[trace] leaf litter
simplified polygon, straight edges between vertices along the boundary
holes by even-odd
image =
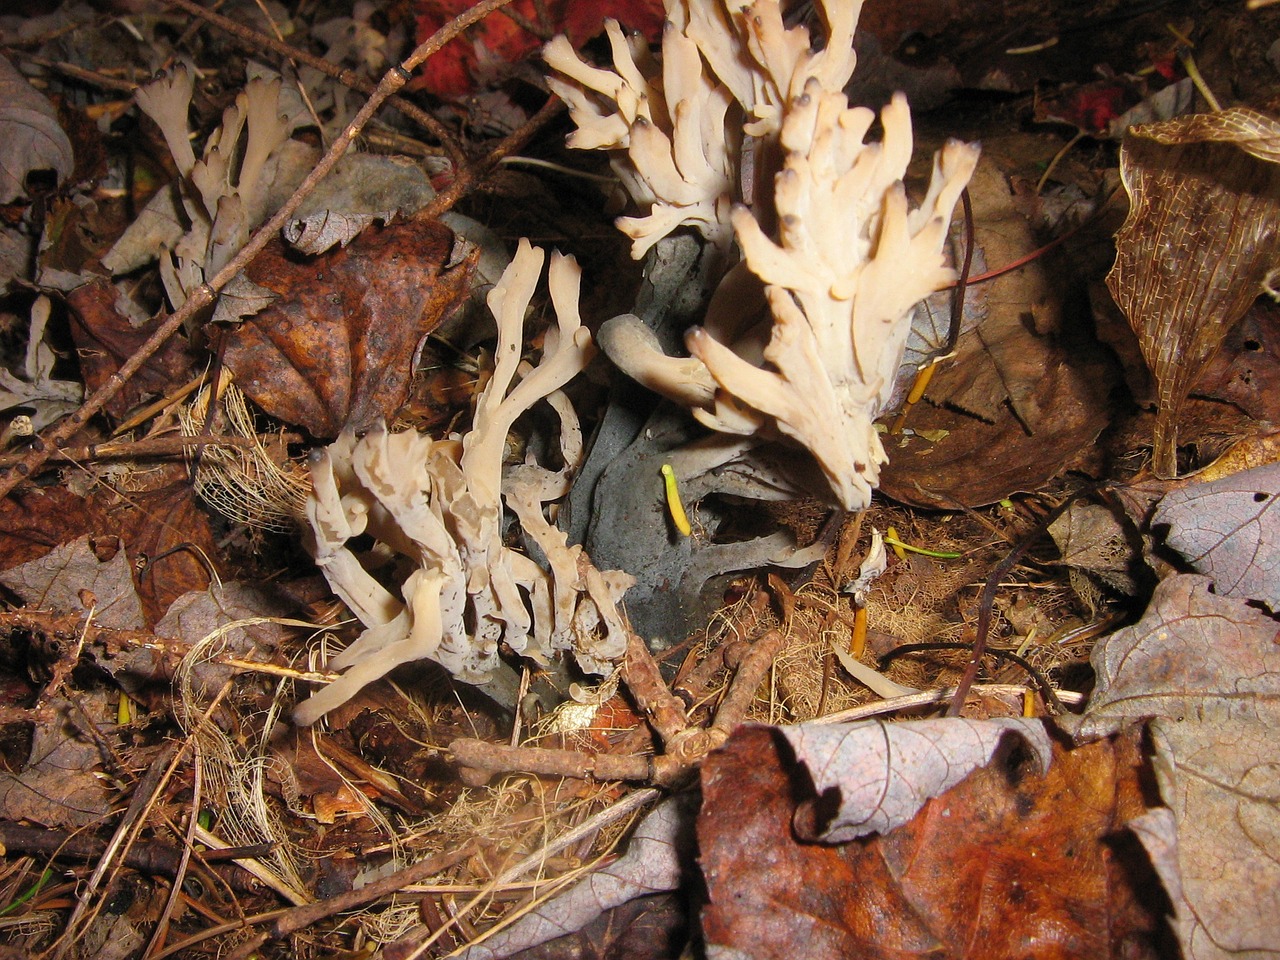
[[[1186,51],[1136,14],[1108,36],[1144,39],[1110,48],[1124,91],[1026,55],[1002,75],[972,38],[995,6],[936,17],[957,77],[1054,80],[1093,146],[1048,132],[1001,147],[999,114],[970,120],[990,146],[973,193],[976,275],[1019,259],[1053,236],[1061,249],[967,294],[957,344],[921,400],[885,418],[888,495],[855,517],[795,497],[796,473],[750,457],[725,468],[736,484],[692,485],[695,552],[699,517],[716,515],[715,543],[748,557],[755,539],[779,536],[826,554],[797,580],[755,568],[694,583],[720,611],[652,649],[633,641],[613,686],[534,669],[519,714],[504,713],[427,661],[407,665],[305,730],[286,719],[352,632],[300,546],[310,442],[397,418],[458,436],[494,363],[476,289],[499,281],[515,236],[536,234],[578,254],[590,277],[639,277],[603,216],[597,187],[568,175],[591,164],[536,129],[540,66],[522,58],[551,33],[538,8],[486,18],[439,66],[432,99],[364,127],[368,147],[418,157],[433,186],[370,164],[357,200],[338,190],[294,226],[310,252],[242,245],[291,195],[364,98],[309,67],[242,65],[236,42],[271,48],[260,10],[179,35],[152,32],[163,12],[103,60],[105,28],[72,4],[45,18],[3,19],[12,136],[0,154],[4,248],[33,254],[6,271],[4,403],[45,436],[29,440],[10,422],[0,577],[10,601],[0,652],[22,701],[2,707],[0,825],[89,830],[108,853],[73,898],[42,871],[68,869],[68,855],[6,832],[0,928],[20,949],[49,956],[329,956],[360,949],[386,956],[679,956],[691,936],[709,956],[1271,956],[1275,942],[1274,648],[1275,471],[1265,442],[1272,314],[1255,304],[1211,359],[1186,365],[1152,417],[1141,357],[1154,343],[1130,311],[1137,339],[1105,299],[1116,153],[1101,142],[1140,116],[1203,133],[1187,77],[1136,107]],[[327,21],[272,11],[368,80],[457,11],[421,6]],[[552,406],[583,410],[599,441],[631,404],[601,363]],[[553,431],[530,415],[507,436],[507,464],[575,466]],[[1234,442],[1254,470],[1156,482],[1143,467],[1154,425],[1162,475],[1198,467]],[[654,7],[607,4],[555,24],[581,43],[612,13],[657,39]],[[77,182],[82,154],[122,153],[125,116],[141,178]],[[918,320],[911,364],[926,367],[947,342],[945,291]],[[141,128],[115,67],[122,57],[136,79],[164,64],[168,77]],[[636,278],[582,288],[589,322],[631,308]],[[886,572],[851,598],[872,528],[894,528]],[[1226,82],[1252,108],[1274,93],[1256,69]],[[1221,13],[1179,28],[1206,38],[1256,22]],[[399,573],[394,552],[375,542],[368,569],[388,586]],[[535,301],[525,348],[547,349],[549,308]],[[630,495],[661,522],[661,480]],[[448,225],[472,242],[469,256],[430,217],[460,202]],[[1049,543],[1043,518],[1083,489]],[[602,522],[627,529],[622,503],[595,502]],[[1205,54],[1211,84],[1251,55],[1229,63]],[[930,716],[966,688],[958,717]],[[1126,252],[1116,289],[1145,262]],[[924,91],[939,72],[891,81]],[[1009,572],[999,563],[1025,541],[1031,548]],[[225,291],[213,325],[204,290]],[[656,589],[650,623],[671,623]],[[529,172],[496,164],[519,149]],[[48,190],[71,204],[45,217]]]

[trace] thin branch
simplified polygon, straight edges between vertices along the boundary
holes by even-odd
[[[183,306],[169,315],[142,345],[79,409],[57,424],[43,439],[43,445],[29,453],[0,483],[0,497],[7,496],[19,483],[46,463],[53,448],[61,448],[84,423],[104,407],[179,328],[212,303],[221,289],[246,267],[290,219],[303,201],[328,174],[358,136],[364,127],[390,96],[405,85],[412,71],[465,29],[512,0],[483,0],[478,4],[448,23],[422,44],[401,64],[386,73],[369,99],[290,198],[254,235],[240,251],[215,277],[192,290]]]
[[[190,0],[164,0],[165,3],[202,19],[236,38],[253,52],[265,48],[280,56],[312,68],[361,93],[372,94],[377,87],[365,77],[349,69],[342,68],[329,61],[280,41],[252,28],[200,6]],[[418,106],[398,95],[387,97],[386,103],[423,128],[438,140],[456,167],[464,167],[468,158],[452,133],[434,117]]]

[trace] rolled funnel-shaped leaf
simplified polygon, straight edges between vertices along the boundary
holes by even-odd
[[[1121,152],[1121,174],[1132,203],[1129,214],[1117,237],[1117,257],[1106,283],[1138,337],[1145,359],[1155,378],[1159,395],[1154,439],[1154,471],[1163,478],[1176,476],[1177,421],[1192,385],[1220,347],[1227,333],[1253,302],[1280,253],[1280,122],[1249,108],[1234,108],[1220,113],[1194,115],[1132,128]]]

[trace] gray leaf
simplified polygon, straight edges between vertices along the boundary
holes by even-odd
[[[1199,571],[1214,580],[1220,595],[1262,601],[1274,610],[1280,607],[1280,509],[1274,509],[1280,500],[1280,464],[1268,464],[1205,483],[1191,485],[1165,495],[1154,514],[1154,523],[1169,525],[1168,543]]]
[[[1050,762],[1050,743],[1041,721],[1021,718],[995,718],[986,720],[946,719],[891,723],[876,720],[836,725],[807,724],[778,728],[796,752],[797,759],[808,767],[815,789],[820,795],[832,788],[840,790],[839,810],[818,839],[839,844],[872,833],[885,833],[908,822],[926,801],[962,781],[972,770],[989,762],[1006,733],[1016,733],[1029,743],[1044,770]]]
[[[74,170],[74,157],[70,140],[58,124],[56,112],[48,100],[35,90],[6,58],[0,56],[0,203],[8,203],[26,195],[25,180],[33,170],[53,169],[60,183]]]

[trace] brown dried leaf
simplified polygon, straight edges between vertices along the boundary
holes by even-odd
[[[88,394],[96,392],[149,337],[159,323],[153,319],[137,325],[129,319],[129,306],[114,285],[107,279],[98,278],[73,290],[66,296],[71,312],[71,330]],[[186,341],[180,337],[172,337],[125,385],[106,405],[105,410],[114,417],[122,417],[145,398],[164,394],[189,380],[194,369]]]
[[[997,958],[1153,958],[1164,904],[1139,903],[1135,891],[1158,895],[1156,881],[1137,844],[1116,836],[1121,824],[1144,809],[1137,772],[1141,762],[1136,734],[1069,751],[1054,742],[1052,764],[1043,778],[1015,754],[976,771],[954,788],[927,803],[909,824],[888,834],[837,845],[798,842],[793,825],[798,802],[813,796],[777,732],[760,726],[737,730],[725,748],[710,756],[703,767],[703,803],[697,839],[710,902],[701,917],[709,954],[753,960],[821,960],[854,957],[990,960]]]
[[[0,499],[0,569],[8,569],[42,556],[55,547],[88,532],[104,534],[112,530],[99,500],[77,496],[64,486],[44,488],[20,484],[8,497]]]
[[[392,417],[405,399],[414,354],[420,340],[466,300],[477,253],[455,266],[447,266],[453,247],[453,232],[437,222],[409,222],[369,228],[348,246],[305,259],[275,240],[245,271],[250,281],[279,295],[278,300],[230,334],[224,360],[244,392],[271,415],[304,428],[317,438],[333,438],[347,425],[361,431]]]
[[[954,356],[938,368],[924,401],[911,409],[904,434],[883,437],[889,462],[882,471],[881,489],[900,502],[927,507],[989,504],[1019,491],[1035,491],[1078,459],[1106,426],[1112,413],[1109,397],[1116,372],[1097,343],[1076,333],[1077,325],[1064,320],[1063,286],[1051,264],[1040,258],[1020,269],[971,288],[966,297],[964,330]],[[1000,265],[1016,261],[1040,246],[1034,231],[1009,188],[1008,176],[989,160],[982,161],[972,181],[977,264]],[[927,307],[937,316],[947,309],[935,299]]]
[[[1257,296],[1280,251],[1280,122],[1249,108],[1235,107],[1220,113],[1188,116],[1132,128],[1121,151],[1121,174],[1131,200],[1131,210],[1117,238],[1117,258],[1106,284],[1138,337],[1144,357],[1157,382],[1158,405],[1154,447],[1155,471],[1159,477],[1176,476],[1177,421],[1191,386],[1217,353],[1225,336]]]

